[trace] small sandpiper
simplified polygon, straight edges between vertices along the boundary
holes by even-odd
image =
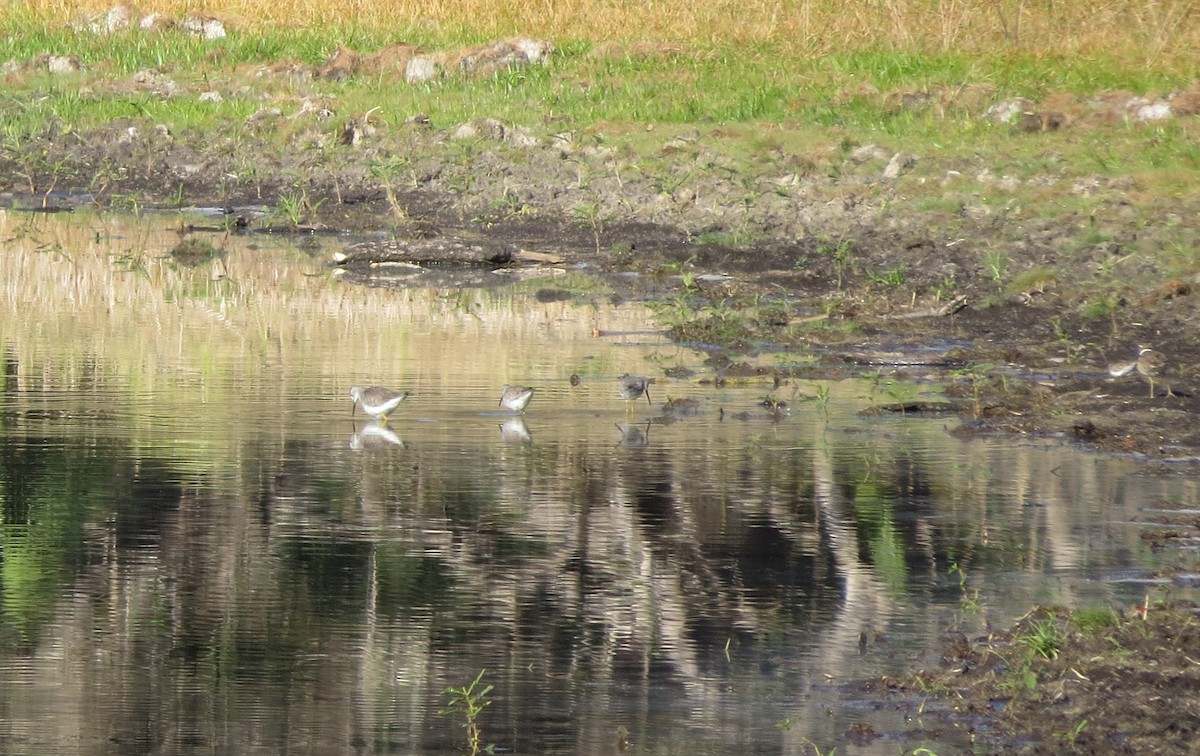
[[[1148,347],[1140,347],[1137,358],[1131,361],[1111,364],[1108,368],[1109,374],[1113,377],[1122,377],[1134,371],[1148,380],[1150,389],[1149,394],[1152,399],[1155,395],[1155,377],[1159,375],[1166,366],[1166,357],[1160,352]],[[1167,385],[1167,396],[1173,396],[1170,386]]]
[[[648,403],[652,405],[652,401],[649,392],[649,386],[653,379],[626,374],[621,375],[618,379],[620,396],[627,401],[633,401],[638,399],[644,394]]]
[[[523,414],[532,397],[534,389],[532,388],[516,385],[503,385],[499,405],[520,414]]]
[[[355,407],[361,406],[365,413],[372,416],[383,423],[387,422],[389,414],[403,401],[410,395],[406,392],[397,392],[387,388],[378,386],[364,387],[355,386],[350,389],[349,395],[355,403]]]

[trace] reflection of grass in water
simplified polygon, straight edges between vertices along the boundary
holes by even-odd
[[[606,362],[582,357],[611,351],[594,347],[596,322],[607,328],[637,330],[645,323],[639,308],[611,308],[588,302],[595,312],[582,311],[577,300],[541,302],[527,293],[507,288],[449,291],[381,289],[344,284],[328,273],[319,257],[293,251],[250,248],[262,239],[216,234],[204,237],[220,255],[189,268],[169,255],[181,242],[174,228],[153,218],[134,219],[78,214],[72,219],[0,215],[0,237],[12,240],[0,260],[0,337],[20,370],[24,386],[69,387],[86,370],[102,384],[129,389],[135,424],[149,432],[162,426],[153,417],[179,417],[202,406],[207,419],[226,414],[231,428],[250,428],[238,408],[249,397],[265,403],[267,416],[286,393],[340,396],[343,388],[363,377],[394,379],[417,372],[475,377],[476,382],[509,380],[503,371],[522,372],[521,380],[536,380],[541,374],[563,379],[578,367]],[[137,397],[155,396],[153,406]]]
[[[890,497],[883,494],[882,483],[864,481],[854,486],[854,509],[858,528],[869,549],[871,563],[893,592],[903,592],[907,585],[908,567],[905,559],[903,539],[894,521],[893,504]]]

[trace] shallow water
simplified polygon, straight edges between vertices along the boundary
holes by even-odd
[[[224,254],[188,267],[168,254],[179,242],[176,219],[0,215],[0,341],[5,369],[0,404],[0,504],[3,514],[0,622],[0,750],[15,752],[100,753],[463,753],[466,736],[444,690],[468,685],[482,670],[490,704],[478,718],[484,742],[514,753],[613,753],[621,735],[640,753],[802,753],[809,744],[840,753],[896,753],[897,742],[847,739],[856,722],[882,732],[922,725],[846,698],[839,683],[934,663],[938,639],[947,628],[1007,624],[1035,603],[1130,604],[1154,588],[1145,580],[1169,557],[1141,539],[1156,508],[1200,508],[1196,482],[1185,475],[1151,475],[1131,462],[1021,438],[957,440],[950,419],[859,415],[885,391],[873,380],[712,385],[705,352],[669,344],[644,306],[611,303],[602,283],[569,271],[503,288],[462,290],[372,288],[341,282],[322,265],[340,241],[207,235]],[[348,387],[374,383],[412,392],[386,425],[352,414]],[[654,377],[652,402],[621,400],[615,377],[626,372]],[[537,388],[524,418],[496,406],[505,382]],[[665,400],[697,400],[675,418],[660,415]],[[759,404],[769,392],[789,403],[779,415]],[[538,293],[564,285],[579,293],[565,302]],[[935,750],[957,741],[951,733],[926,741]],[[690,379],[667,379],[669,367],[695,370]],[[761,364],[808,356],[766,355]],[[936,384],[904,389],[936,394]]]

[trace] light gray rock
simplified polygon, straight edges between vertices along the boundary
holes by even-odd
[[[862,164],[876,160],[888,159],[888,152],[878,145],[872,143],[858,147],[851,153],[849,157],[852,162],[856,164]]]
[[[406,65],[404,77],[408,83],[421,83],[438,78],[441,74],[442,68],[439,62],[432,57],[420,55],[416,55],[410,59]]]
[[[1008,98],[992,105],[985,113],[984,118],[995,123],[1006,124],[1011,124],[1025,113],[1031,111],[1034,107],[1034,103],[1027,98]]]
[[[892,156],[881,176],[886,179],[893,179],[899,177],[918,161],[918,157],[910,153],[899,152]]]

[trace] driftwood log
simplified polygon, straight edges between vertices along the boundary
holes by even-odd
[[[507,243],[483,239],[466,239],[458,237],[438,237],[428,239],[372,241],[353,244],[333,256],[335,271],[352,281],[379,286],[447,286],[470,287],[495,286],[511,283],[514,277],[495,275],[501,273],[554,276],[560,270],[550,267],[563,262],[563,257],[554,254],[521,250]]]
[[[471,240],[453,237],[438,237],[429,239],[374,241],[357,243],[334,255],[334,263],[341,266],[375,265],[382,263],[406,263],[424,267],[453,266],[473,267],[495,267],[510,264],[517,256],[518,250],[511,245],[501,242],[481,239]]]

